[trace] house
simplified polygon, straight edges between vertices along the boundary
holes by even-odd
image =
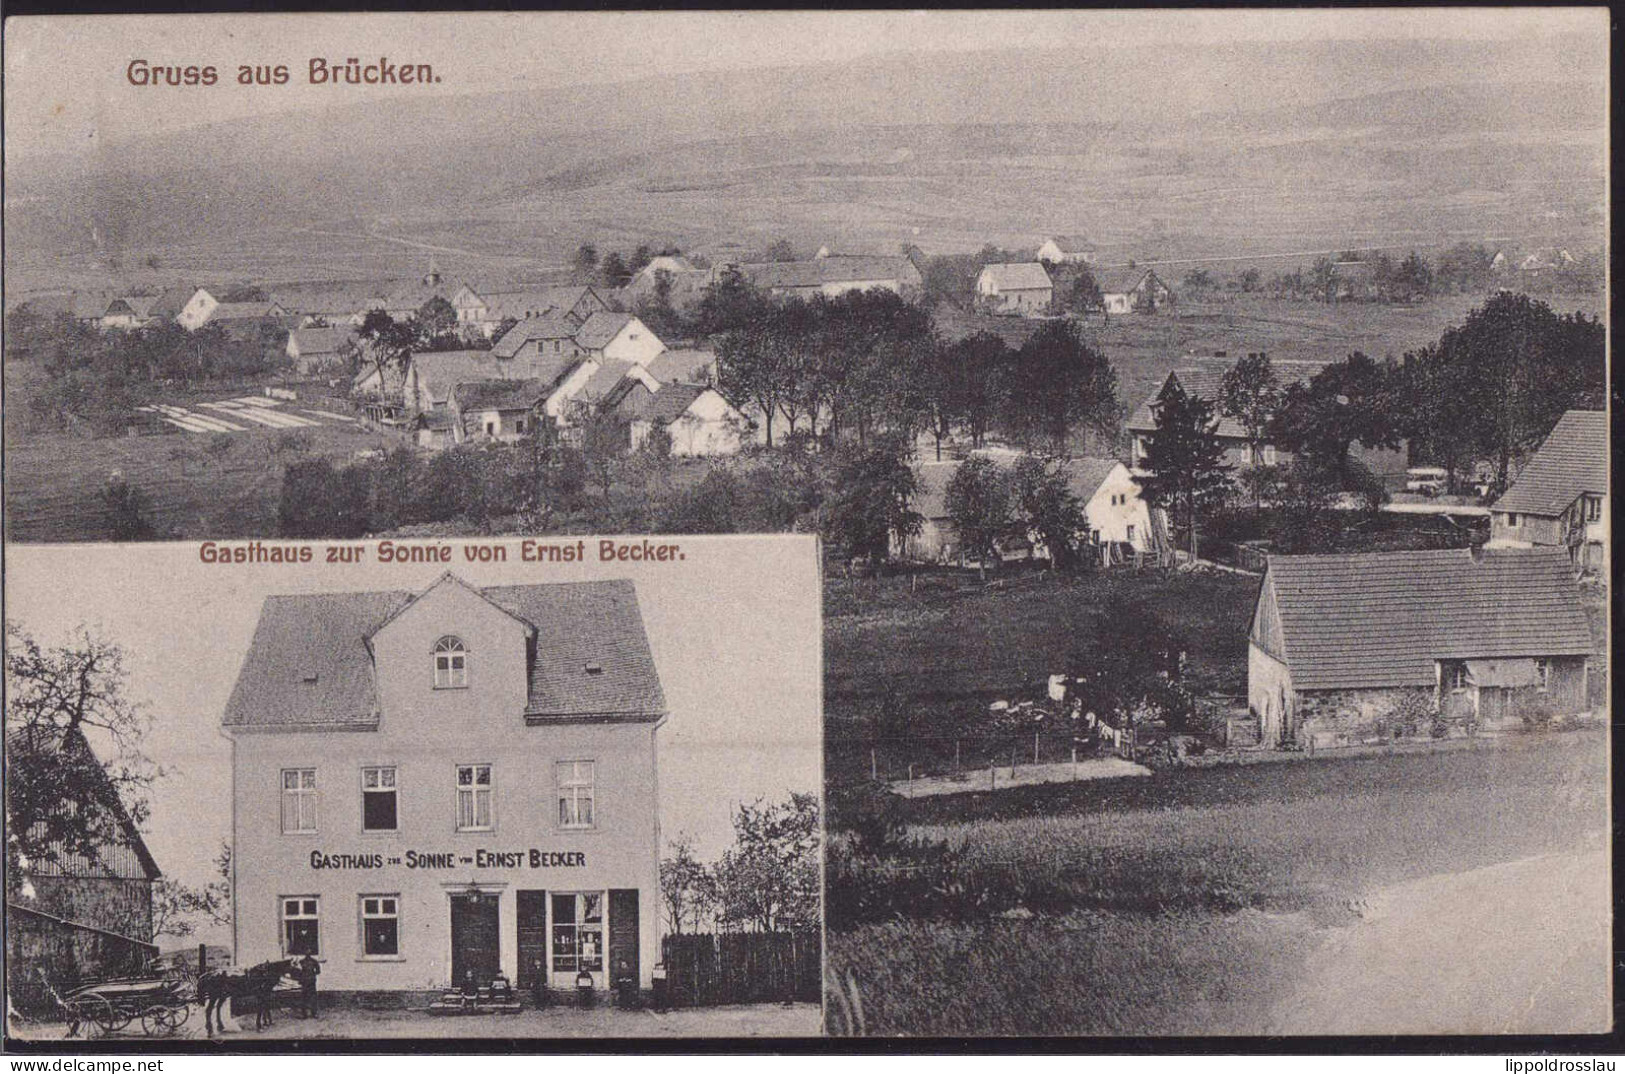
[[[600,310],[592,313],[578,328],[574,338],[583,353],[594,357],[645,364],[666,349],[664,343],[638,318],[628,313]]]
[[[1058,235],[1047,239],[1037,250],[1037,260],[1048,264],[1093,263],[1095,256],[1095,246],[1086,238],[1079,235]]]
[[[1249,632],[1248,701],[1264,744],[1339,745],[1392,736],[1397,712],[1434,712],[1446,721],[1496,725],[1530,715],[1574,715],[1588,709],[1587,661],[1594,646],[1568,556],[1558,548],[1501,548],[1268,557]]]
[[[815,295],[833,298],[851,292],[877,289],[890,291],[908,299],[919,295],[923,280],[912,260],[905,256],[831,255],[804,261],[742,263],[723,263],[713,270],[712,281],[730,269],[736,269],[756,288],[775,296],[807,299]]]
[[[301,374],[311,374],[326,366],[342,365],[347,351],[355,346],[358,337],[354,325],[345,324],[340,326],[296,327],[289,331],[285,352]]]
[[[207,287],[196,287],[175,318],[180,325],[190,331],[198,328],[208,321],[222,300]]]
[[[1565,413],[1508,490],[1491,508],[1491,546],[1554,546],[1566,548],[1580,566],[1600,570],[1606,565],[1610,445],[1607,413],[1600,411],[1571,410]]]
[[[680,255],[660,255],[653,258],[633,275],[622,290],[632,300],[651,297],[655,294],[660,272],[668,273],[671,279],[673,290],[677,289],[677,280],[687,277],[702,277],[707,274],[698,268],[688,259]]]
[[[1068,489],[1083,507],[1088,531],[1077,534],[1080,544],[1092,550],[1103,564],[1118,563],[1158,551],[1158,530],[1150,506],[1139,496],[1139,488],[1128,468],[1118,460],[1078,456],[1062,463]],[[946,489],[961,464],[960,460],[923,463],[916,467],[917,490],[911,507],[924,518],[920,532],[901,541],[893,540],[893,555],[915,561],[965,565],[957,533],[946,506]],[[1006,467],[1021,456],[1013,452],[980,451],[972,454],[994,458]],[[1034,553],[1042,558],[1048,554],[1033,534]]]
[[[630,393],[616,410],[629,424],[630,447],[635,450],[642,446],[654,429],[663,428],[670,437],[672,455],[681,457],[737,455],[749,423],[745,416],[712,387],[674,382],[662,384],[650,392]]]
[[[999,314],[1027,316],[1042,314],[1048,310],[1053,294],[1053,282],[1043,265],[1038,262],[1024,263],[994,263],[983,266],[976,280],[975,289],[978,301],[991,312]]]
[[[543,356],[555,358],[567,358],[579,356],[585,352],[575,339],[582,321],[565,311],[553,310],[546,313],[528,317],[513,326],[496,341],[492,348],[492,355],[506,359],[531,359]]]
[[[580,324],[596,312],[609,310],[609,303],[593,288],[586,285],[568,285],[539,288],[496,290],[454,297],[454,307],[458,306],[458,297],[462,302],[459,320],[472,325],[489,337],[504,320],[520,321],[552,315],[559,315]]]
[[[492,351],[476,350],[457,350],[436,352],[416,352],[411,355],[400,388],[400,400],[404,409],[415,412],[428,412],[451,406],[453,393],[458,385],[482,381],[512,381],[539,380],[554,388],[581,364],[576,356],[533,355],[523,358],[503,358]],[[363,374],[357,388],[365,394],[374,389],[373,370]]]
[[[457,383],[453,388],[450,401],[452,442],[459,443],[475,440],[513,441],[534,433],[539,411],[553,386],[540,379],[520,380],[480,380]]]
[[[50,987],[62,993],[78,982],[139,973],[154,956],[152,891],[161,874],[141,835],[110,782],[103,781],[92,796],[75,803],[78,808],[100,812],[120,835],[98,848],[94,860],[57,845],[40,857],[20,862],[21,882],[7,896],[6,973],[8,1001],[21,1013],[55,1013]],[[7,764],[14,770],[29,753],[93,752],[80,731],[24,725],[13,726],[6,736]]]
[[[1203,399],[1214,405],[1214,415],[1218,420],[1216,434],[1224,450],[1222,461],[1240,471],[1256,466],[1286,465],[1293,456],[1266,442],[1255,448],[1250,444],[1247,429],[1236,419],[1223,414],[1217,409],[1223,380],[1232,365],[1224,351],[1215,351],[1210,365],[1182,367],[1171,371],[1159,386],[1133,412],[1125,425],[1131,439],[1130,460],[1136,470],[1142,468],[1152,434],[1156,431],[1155,406],[1170,383],[1177,383],[1187,395]],[[1379,476],[1402,474],[1407,467],[1408,451],[1403,443],[1398,449],[1370,448],[1356,442],[1350,449],[1350,456]],[[1294,381],[1306,380],[1324,367],[1324,363],[1298,360],[1273,360],[1272,365],[1283,386]]]
[[[268,596],[220,723],[232,746],[233,943],[235,965],[311,954],[323,962],[322,991],[361,997],[394,994],[394,1002],[420,1004],[449,986],[488,985],[499,974],[524,992],[536,982],[574,994],[580,974],[598,991],[625,979],[649,989],[660,953],[658,735],[669,713],[633,582],[624,580],[475,587],[448,572],[423,590]]]
[[[708,385],[715,382],[717,357],[713,351],[684,348],[665,350],[644,364],[649,373],[662,384],[674,383],[697,385]]]
[[[1150,268],[1130,268],[1104,271],[1095,276],[1101,295],[1102,309],[1108,314],[1125,314],[1131,312],[1153,312],[1174,304],[1176,300],[1174,291]]]
[[[1564,248],[1546,248],[1531,252],[1519,262],[1518,267],[1521,272],[1536,273],[1567,267],[1575,264],[1575,258]]]
[[[190,331],[208,324],[218,324],[224,327],[249,323],[259,324],[267,319],[291,316],[287,310],[275,302],[258,300],[235,302],[216,301],[207,306],[207,311],[194,318],[195,323],[184,324]],[[208,292],[199,291],[200,296]]]

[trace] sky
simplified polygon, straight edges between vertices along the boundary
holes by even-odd
[[[680,538],[686,559],[677,564],[525,564],[517,562],[519,539],[499,539],[513,549],[506,565],[453,564],[456,574],[475,586],[613,578],[633,579],[671,715],[658,734],[662,837],[693,836],[700,858],[713,861],[732,841],[731,817],[738,802],[784,799],[790,791],[818,791],[821,786],[821,599],[815,538],[792,536]],[[123,648],[128,679],[125,695],[154,717],[143,751],[169,773],[154,787],[146,841],[165,875],[195,886],[213,879],[209,864],[231,833],[230,750],[219,724],[266,594],[425,588],[449,568],[416,564],[216,565],[200,562],[195,542],[147,545],[10,545],[6,552],[5,615],[43,645],[67,642],[80,625]],[[229,933],[210,930],[196,940],[229,943]]]
[[[480,93],[628,80],[676,73],[832,63],[899,51],[966,51],[1031,47],[1105,47],[1189,43],[1419,38],[1502,40],[1567,32],[1607,33],[1608,9],[1432,9],[1071,11],[645,12],[234,15],[29,17],[6,21],[6,139],[8,152],[87,151],[131,136],[256,115],[305,111],[377,97]],[[313,86],[304,83],[310,57],[430,62],[442,81],[430,87]],[[211,88],[130,85],[126,65],[138,58],[152,65],[216,65],[222,81]],[[283,86],[241,87],[233,81],[238,64],[289,65],[291,77]]]

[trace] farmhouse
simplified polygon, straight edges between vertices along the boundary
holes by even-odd
[[[694,384],[666,383],[649,392],[628,393],[615,411],[629,423],[630,447],[640,448],[654,429],[662,428],[670,435],[672,455],[681,457],[734,455],[740,450],[743,431],[748,427],[748,420],[713,388]]]
[[[1567,548],[1577,564],[1599,570],[1605,565],[1608,523],[1609,439],[1608,418],[1606,412],[1573,410],[1566,412],[1509,489],[1491,508],[1491,546],[1555,546]]]
[[[1114,564],[1155,552],[1160,544],[1153,512],[1139,494],[1139,488],[1127,467],[1118,460],[1078,456],[1063,463],[1068,489],[1084,508],[1087,530],[1076,535],[1092,549],[1101,564]],[[957,533],[946,505],[946,488],[961,464],[957,461],[926,462],[916,467],[917,490],[911,506],[924,518],[920,532],[900,541],[893,537],[893,555],[917,561],[965,565]],[[1012,462],[1016,453],[976,453]],[[1035,554],[1048,556],[1034,536]]]
[[[1123,314],[1131,312],[1154,312],[1175,303],[1175,293],[1151,268],[1130,268],[1103,272],[1097,275],[1097,283],[1100,289],[1102,307],[1107,314]]]
[[[1392,735],[1397,711],[1437,712],[1449,720],[1492,725],[1530,715],[1571,715],[1587,708],[1587,658],[1594,647],[1567,554],[1556,548],[1506,548],[1268,557],[1249,634],[1248,703],[1264,744],[1337,745]]]
[[[212,290],[205,287],[196,287],[175,318],[180,325],[190,331],[200,327],[207,322],[221,301]]]
[[[1049,308],[1053,294],[1053,283],[1043,265],[1037,262],[1024,263],[996,263],[983,266],[978,276],[975,287],[978,302],[994,313],[1025,316],[1041,314]]]
[[[150,323],[152,319],[151,311],[157,300],[157,296],[126,295],[113,298],[109,303],[100,320],[101,327],[108,329],[131,329],[138,328]]]
[[[552,386],[541,379],[521,380],[482,380],[458,383],[451,393],[451,437],[454,444],[479,439],[503,441],[513,441],[535,432],[538,411],[547,398]]]
[[[322,986],[344,992],[431,992],[503,976],[523,989],[539,978],[555,988],[574,989],[581,972],[600,990],[627,979],[649,988],[659,953],[660,902],[657,737],[668,711],[631,581],[580,582],[477,588],[448,573],[422,592],[357,592],[267,597],[222,722],[233,754],[234,961],[238,966],[308,953],[323,962]]]
[[[22,860],[18,887],[7,894],[6,965],[8,999],[22,1013],[40,1013],[53,1009],[46,981],[61,992],[74,982],[138,973],[158,951],[151,942],[153,927],[152,889],[161,872],[111,784],[102,782],[99,794],[75,804],[111,819],[119,837],[98,848],[93,860],[58,845],[36,860]],[[92,751],[81,732],[21,726],[7,734],[7,762],[14,769],[29,752]]]
[[[286,348],[287,355],[301,373],[309,374],[326,365],[342,362],[347,348],[354,346],[357,336],[354,327],[346,324],[342,326],[296,327],[289,332]]]
[[[1047,239],[1037,250],[1037,259],[1041,262],[1052,264],[1062,264],[1075,263],[1087,264],[1092,263],[1095,257],[1095,248],[1093,243],[1083,236],[1077,235],[1058,235]]]
[[[540,288],[491,290],[472,297],[462,295],[469,322],[490,337],[504,320],[522,321],[554,314],[566,317],[580,325],[596,311],[607,311],[610,305],[591,287],[583,284]]]
[[[831,255],[803,261],[721,264],[713,272],[713,280],[729,269],[736,269],[757,288],[775,296],[807,298],[817,295],[833,298],[849,292],[877,289],[887,290],[907,298],[918,295],[923,281],[911,258],[900,256]]]

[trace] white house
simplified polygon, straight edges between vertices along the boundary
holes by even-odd
[[[1044,313],[1050,305],[1053,294],[1053,283],[1043,265],[1038,262],[1023,263],[996,263],[983,266],[978,276],[975,287],[978,298],[996,313],[1028,316]]]
[[[189,331],[197,329],[207,322],[220,304],[220,299],[205,288],[198,287],[183,306],[176,318],[177,322]]]
[[[573,337],[583,352],[593,356],[645,365],[666,349],[664,343],[638,318],[627,312],[594,311],[580,326]]]
[[[672,454],[680,457],[734,455],[740,450],[743,435],[749,424],[745,416],[712,387],[667,382],[650,393],[630,395],[619,411],[629,420],[630,446],[635,450],[643,444],[655,428],[664,428],[671,438]]]
[[[1147,268],[1133,268],[1103,273],[1096,278],[1101,292],[1103,309],[1109,314],[1124,314],[1137,310],[1153,311],[1171,305],[1175,298],[1173,290],[1152,270]]]
[[[1079,263],[1088,264],[1093,263],[1095,256],[1094,244],[1081,235],[1058,235],[1048,239],[1038,248],[1037,259],[1041,262],[1053,264]]]
[[[233,963],[240,966],[308,954],[318,958],[323,992],[412,994],[414,1004],[451,986],[486,985],[499,975],[523,991],[536,979],[573,992],[581,972],[600,990],[627,979],[647,989],[660,954],[658,735],[668,711],[632,582],[623,580],[476,588],[448,573],[424,590],[268,596],[221,722],[232,752]]]

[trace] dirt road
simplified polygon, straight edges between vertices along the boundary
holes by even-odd
[[[1610,863],[1606,849],[1531,858],[1457,874],[1442,875],[1387,888],[1354,907],[1360,916],[1334,932],[1309,958],[1300,985],[1271,1014],[1270,1034],[1593,1033],[1611,1029],[1610,968]]]

